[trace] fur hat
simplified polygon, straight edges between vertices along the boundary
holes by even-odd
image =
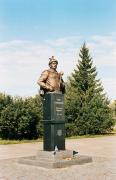
[[[56,62],[58,65],[58,62],[54,57],[53,55],[50,59],[49,57],[49,66],[52,62]]]

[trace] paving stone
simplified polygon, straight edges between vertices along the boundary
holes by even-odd
[[[8,145],[0,145],[0,180],[59,180],[63,179],[70,180],[115,180],[116,178],[116,136],[104,136],[106,137],[95,138],[91,138],[75,140],[66,140],[66,145],[67,149],[79,151],[78,152],[85,155],[89,155],[93,157],[93,162],[82,165],[77,165],[64,168],[52,169],[48,169],[40,167],[30,166],[22,164],[17,163],[17,158],[23,157],[32,156],[36,154],[38,150],[42,150],[42,143],[36,143]]]

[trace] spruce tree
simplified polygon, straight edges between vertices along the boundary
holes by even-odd
[[[97,75],[96,68],[93,64],[92,58],[90,57],[89,50],[86,46],[85,42],[80,50],[78,65],[77,64],[67,84],[66,105],[65,103],[66,111],[66,115],[68,122],[67,126],[66,127],[67,131],[67,136],[80,134],[78,135],[91,134],[96,134],[105,133],[111,131],[114,124],[109,106],[109,102],[106,96],[106,94],[104,94],[104,90],[99,79],[97,79]]]

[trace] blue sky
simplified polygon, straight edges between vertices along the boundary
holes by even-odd
[[[28,96],[36,94],[38,88],[36,84],[37,79],[40,75],[42,70],[47,67],[49,57],[53,55],[59,60],[59,65],[58,70],[64,70],[64,79],[66,80],[75,67],[78,62],[78,56],[79,50],[85,40],[90,50],[90,53],[93,58],[94,65],[96,65],[98,74],[98,78],[100,78],[103,84],[105,91],[110,99],[116,99],[116,71],[115,73],[116,65],[116,0],[0,0],[0,77],[1,91],[14,95]]]
[[[116,25],[115,21],[116,13],[116,1],[114,0],[56,0],[0,0],[0,23],[3,29],[1,36],[1,40],[10,40],[18,38],[30,40],[41,40],[55,38],[60,38],[64,36],[72,36],[82,34],[86,37],[93,34],[105,34],[116,30]]]

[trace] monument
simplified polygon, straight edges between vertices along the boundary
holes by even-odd
[[[49,67],[51,67],[47,70],[43,71],[38,81],[38,83],[40,86],[40,95],[43,96],[43,113],[44,133],[44,137],[43,150],[48,151],[53,151],[56,149],[61,150],[65,150],[65,126],[64,107],[64,98],[65,86],[64,82],[62,78],[63,74],[63,72],[58,73],[56,69],[57,69],[58,62],[53,55],[50,59],[49,57]]]
[[[51,168],[58,168],[65,167],[71,165],[83,164],[85,163],[92,162],[92,158],[89,156],[77,154],[79,153],[74,150],[67,150],[65,146],[65,123],[64,106],[64,102],[65,84],[62,77],[63,76],[63,72],[58,73],[57,70],[58,60],[56,60],[53,55],[49,60],[49,69],[43,71],[37,83],[40,85],[40,96],[42,96],[43,100],[43,113],[44,133],[43,146],[43,150],[39,151],[38,152],[36,156],[22,158],[20,159],[20,163],[31,165],[44,167]]]

